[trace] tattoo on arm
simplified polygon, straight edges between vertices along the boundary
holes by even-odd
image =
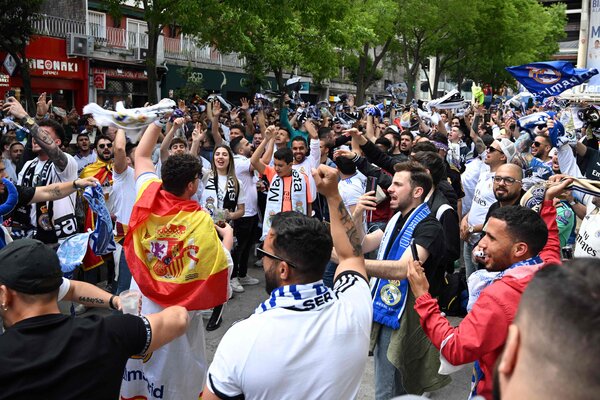
[[[52,199],[53,200],[57,200],[63,197],[62,193],[59,187],[55,187],[50,190],[50,195]]]
[[[83,296],[78,298],[78,302],[82,303],[95,304],[103,304],[105,303],[104,300],[100,299],[101,298],[87,297],[83,297]]]
[[[45,151],[49,158],[61,172],[67,167],[68,160],[65,154],[58,146],[54,141],[52,137],[43,129],[41,129],[35,124],[30,130],[32,136],[43,150]]]
[[[360,256],[362,253],[362,247],[358,232],[355,227],[354,223],[343,202],[341,200],[338,206],[338,210],[342,224],[346,230],[346,234],[348,238],[353,249],[353,256]]]

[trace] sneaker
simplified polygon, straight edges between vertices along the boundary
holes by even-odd
[[[256,285],[260,282],[259,280],[248,275],[244,277],[239,277],[237,278],[240,284],[243,285]]]
[[[232,289],[233,292],[240,293],[244,292],[244,289],[237,278],[232,278],[230,281],[230,285]]]
[[[254,264],[255,268],[256,267],[262,268],[263,267],[263,263],[262,259],[258,259]]]

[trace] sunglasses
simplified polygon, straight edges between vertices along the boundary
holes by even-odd
[[[501,151],[497,149],[491,146],[490,145],[487,149],[489,153],[497,152]]]
[[[534,141],[533,143],[532,141],[532,146],[535,147],[539,147],[543,144],[542,143]]]
[[[297,268],[297,266],[287,260],[284,259],[278,256],[268,252],[264,250],[263,245],[265,244],[261,243],[257,248],[257,253],[261,258],[265,256],[282,262],[286,262],[289,266],[293,268]]]
[[[109,143],[105,144],[99,144],[97,147],[102,150],[102,149],[107,148],[112,148],[112,143]]]

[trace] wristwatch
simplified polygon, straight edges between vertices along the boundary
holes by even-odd
[[[22,125],[26,124],[31,125],[35,123],[35,120],[28,115],[27,115],[20,120],[20,121]]]
[[[469,234],[473,234],[474,232],[474,226],[469,225],[468,228],[468,232]]]

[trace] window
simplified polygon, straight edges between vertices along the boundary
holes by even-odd
[[[98,12],[92,11],[88,11],[88,28],[89,34],[95,37],[95,38],[106,39],[106,14]]]
[[[127,18],[127,25],[128,47],[131,49],[136,48],[148,48],[147,23],[143,21],[131,19]]]

